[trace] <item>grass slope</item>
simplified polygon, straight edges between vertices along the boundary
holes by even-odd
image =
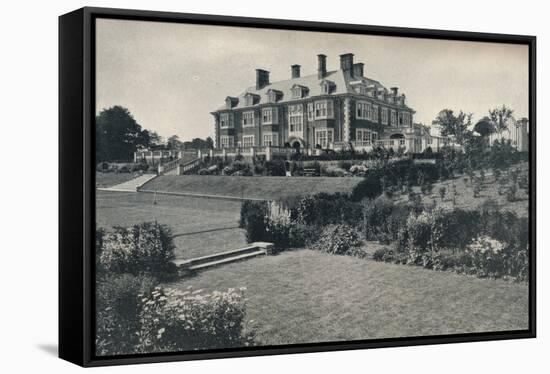
[[[163,195],[156,195],[156,204],[153,204],[154,195],[150,194],[97,191],[97,209],[96,218],[97,226],[108,230],[114,226],[128,226],[148,221],[155,221],[170,226],[175,237],[176,253],[176,258],[191,258],[237,248],[246,245],[244,230],[237,228],[240,214],[240,202],[234,201]]]
[[[96,172],[96,187],[104,188],[109,187],[122,183],[126,182],[138,176],[138,174],[130,173],[116,173],[112,172],[106,173],[100,172]]]
[[[350,192],[363,179],[348,177],[339,178],[331,177],[249,177],[227,176],[209,176],[190,175],[186,176],[161,176],[145,184],[141,189],[168,192],[182,192],[213,195],[270,199],[275,199],[290,196],[298,196],[323,192],[331,193],[338,192]]]
[[[185,287],[192,285],[195,289],[222,290],[233,287],[247,287],[247,318],[255,321],[258,343],[264,345],[365,339],[526,329],[528,325],[528,290],[526,284],[517,284],[496,280],[478,279],[446,272],[439,272],[412,267],[382,263],[343,256],[335,256],[309,250],[298,250],[274,256],[253,259],[243,262],[230,264],[201,273],[194,277],[168,286],[175,287]]]
[[[473,185],[469,179],[465,183],[464,175],[454,179],[457,193],[456,200],[456,205],[453,205],[453,190],[452,185],[453,181],[449,180],[442,182],[434,183],[431,195],[422,195],[423,203],[428,204],[432,203],[435,199],[437,205],[447,208],[477,209],[477,207],[488,199],[492,199],[504,210],[514,212],[520,216],[524,217],[528,216],[529,200],[528,193],[522,189],[518,189],[516,201],[511,202],[507,201],[506,195],[498,195],[499,184],[491,171],[486,171],[487,174],[485,182],[482,186],[482,190],[477,198],[474,197],[473,189]],[[528,172],[528,163],[522,163],[509,169],[518,168]],[[406,194],[399,196],[395,201],[399,203],[408,201]],[[446,190],[446,195],[442,201],[438,190],[443,186]],[[420,187],[414,187],[415,191],[420,193]],[[479,171],[475,174],[479,177]]]

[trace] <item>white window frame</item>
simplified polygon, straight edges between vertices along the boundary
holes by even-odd
[[[357,101],[356,106],[356,113],[357,119],[362,119],[371,120],[372,106],[373,105],[369,102],[365,101]]]
[[[403,139],[399,139],[399,146],[405,146],[406,144],[406,139],[402,138]]]
[[[331,100],[320,100],[314,102],[314,115],[315,119],[330,119],[334,117],[334,108],[333,101]]]
[[[379,138],[378,137],[378,133],[376,132],[371,132],[371,140],[374,145],[375,143]]]
[[[227,113],[227,112],[225,113],[221,113],[220,116],[220,128],[230,128],[232,127],[231,120],[231,113]]]
[[[326,149],[330,147],[330,146],[334,141],[334,130],[332,129],[316,129],[315,132],[315,146],[320,145],[322,149]]]
[[[255,116],[254,111],[245,111],[247,112],[242,112],[242,126],[245,127],[254,127],[255,125]]]
[[[368,129],[356,129],[356,141],[364,145],[370,146],[371,144],[371,131]]]
[[[393,108],[390,112],[390,125],[393,126],[397,126],[397,114],[396,110],[393,110]]]
[[[309,102],[307,105],[307,118],[309,121],[313,121],[315,119],[315,115],[314,104],[313,102]]]
[[[253,147],[255,144],[255,136],[253,135],[243,135],[242,140],[242,146],[245,147]]]
[[[262,138],[262,142],[263,146],[278,146],[278,133],[264,133]]]
[[[221,148],[233,148],[234,146],[234,136],[225,135],[221,135],[220,138],[220,144]]]
[[[294,105],[289,105],[288,110],[289,133],[303,133],[303,104],[292,104]]]
[[[372,112],[371,119],[372,121],[378,123],[379,121],[379,106],[373,104],[372,108]]]
[[[382,107],[381,112],[381,118],[382,124],[387,125],[388,125],[388,118],[389,120],[388,113],[388,108],[384,107]]]
[[[270,107],[262,109],[262,124],[277,124],[278,122],[278,112],[277,108],[273,107]]]

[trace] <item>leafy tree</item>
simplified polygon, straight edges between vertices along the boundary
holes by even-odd
[[[474,131],[481,135],[482,137],[486,137],[492,134],[496,131],[493,121],[488,117],[486,116],[479,120],[474,127]]]
[[[167,140],[167,148],[170,149],[174,150],[178,150],[182,148],[183,144],[179,139],[179,136],[177,135],[171,135]]]
[[[107,109],[103,109],[96,117],[96,159],[98,162],[119,160],[129,160],[133,158],[133,152],[140,148],[148,146],[150,141],[150,134],[142,130],[141,126],[138,124],[128,109],[121,106],[114,106]]]
[[[150,131],[152,132],[149,132],[148,131],[150,140],[149,141],[149,146],[155,148],[164,147],[164,141],[162,137],[157,133],[154,131]],[[149,130],[145,130],[143,131],[147,131]]]
[[[437,126],[440,130],[441,136],[452,136],[458,145],[463,145],[465,138],[469,132],[468,128],[471,124],[472,114],[461,111],[456,116],[452,109],[445,109],[440,111],[436,118],[432,121],[432,125]]]
[[[504,105],[502,107],[498,107],[489,111],[489,117],[494,127],[500,138],[502,138],[502,133],[509,129],[509,125],[514,122],[513,113],[513,109],[509,108]]]

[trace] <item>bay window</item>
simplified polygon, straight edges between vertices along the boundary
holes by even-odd
[[[232,148],[234,145],[234,137],[232,136],[220,136],[220,144],[222,148]]]
[[[245,147],[253,147],[254,145],[254,135],[246,135],[248,136],[243,136],[242,141],[242,146]]]
[[[321,130],[315,130],[315,135],[316,145],[320,146],[324,149],[329,148],[333,141],[333,130],[331,129],[325,129]]]
[[[266,146],[277,146],[278,144],[278,134],[274,133],[264,133],[263,138],[263,145]]]
[[[242,119],[242,123],[243,127],[253,127],[254,125],[254,112],[252,111],[248,111],[250,112],[243,112]]]
[[[289,108],[289,130],[291,133],[294,132],[302,132],[303,130],[303,106],[300,104],[296,104],[294,105],[290,105]]]

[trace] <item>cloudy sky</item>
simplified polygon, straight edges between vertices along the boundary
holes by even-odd
[[[128,108],[142,127],[156,131],[165,138],[176,133],[183,140],[214,135],[213,117],[209,113],[222,105],[226,96],[236,96],[255,83],[255,68],[261,68],[271,71],[270,81],[287,80],[290,76],[290,64],[301,64],[301,75],[316,74],[318,53],[327,54],[327,68],[332,71],[339,67],[339,54],[353,52],[355,61],[365,63],[365,76],[379,81],[387,87],[398,86],[407,97],[408,104],[417,111],[414,121],[429,124],[441,109],[448,108],[474,113],[474,120],[485,115],[489,108],[504,104],[513,108],[517,118],[528,116],[528,47],[519,45],[448,41],[405,38],[212,26],[152,22],[98,19],[97,23],[96,50],[97,112],[114,105],[121,105]]]

